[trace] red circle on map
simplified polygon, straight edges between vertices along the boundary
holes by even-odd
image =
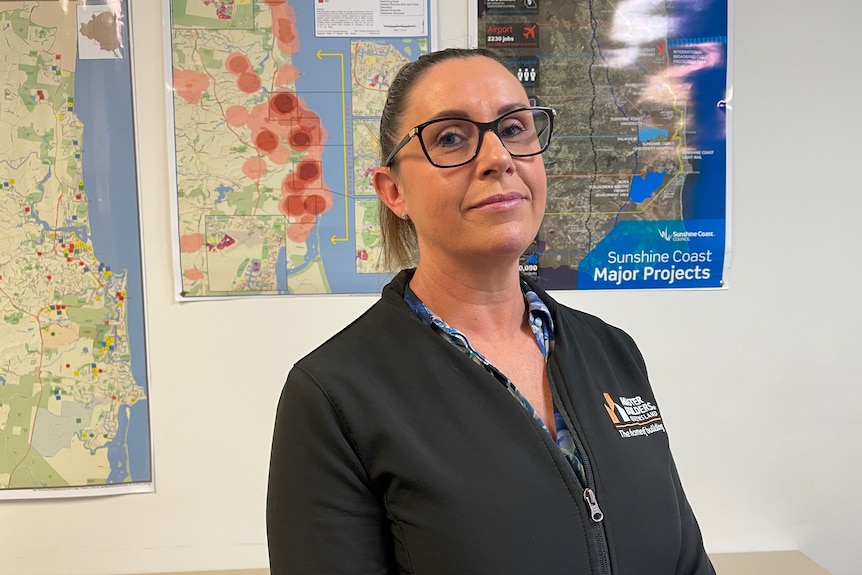
[[[324,198],[318,195],[311,195],[306,199],[304,203],[305,209],[309,214],[316,216],[322,213],[326,210],[326,204]]]
[[[246,93],[253,93],[258,91],[262,85],[260,77],[258,75],[251,72],[243,72],[238,76],[237,83],[239,89]]]
[[[297,196],[289,196],[284,201],[284,206],[288,216],[297,217],[305,213],[305,205],[304,198]]]
[[[286,64],[279,67],[275,75],[275,79],[276,85],[282,86],[290,84],[296,81],[299,76],[299,71],[293,64]]]
[[[225,119],[228,124],[235,127],[238,127],[246,125],[249,119],[249,115],[248,111],[245,107],[238,105],[234,105],[225,110]]]
[[[225,64],[227,70],[234,74],[240,74],[247,71],[251,66],[250,62],[245,55],[237,53],[233,53],[226,59]]]
[[[290,142],[292,147],[299,150],[305,149],[311,145],[311,135],[307,131],[303,130],[296,130],[291,133],[290,138]]]
[[[297,194],[301,193],[302,189],[296,185],[295,180],[295,173],[290,173],[284,177],[282,181],[281,188],[282,194],[283,196]]]
[[[243,163],[242,170],[244,174],[251,179],[260,179],[266,172],[266,163],[263,159],[256,157],[249,158]]]
[[[262,152],[269,153],[276,149],[279,143],[278,136],[271,131],[264,129],[257,136],[255,140],[256,145]]]
[[[320,173],[320,170],[317,162],[301,162],[298,166],[297,174],[300,180],[309,181],[317,179]]]
[[[276,20],[277,30],[277,36],[280,41],[286,44],[290,44],[295,39],[295,35],[293,23],[288,19],[284,18],[280,18]]]
[[[283,145],[279,145],[276,149],[269,153],[267,157],[272,164],[282,165],[286,164],[290,159],[290,151],[287,147]]]
[[[276,114],[285,115],[292,113],[297,107],[297,100],[295,95],[289,93],[281,92],[273,96],[270,100],[270,107]]]

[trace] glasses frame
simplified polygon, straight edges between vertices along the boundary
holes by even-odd
[[[471,162],[477,157],[482,145],[485,133],[490,130],[495,134],[512,157],[529,157],[542,154],[548,149],[552,139],[556,110],[550,107],[533,106],[514,109],[507,112],[491,122],[479,122],[465,117],[451,117],[437,118],[413,127],[392,150],[383,165],[387,168],[391,166],[396,155],[410,140],[417,136],[426,159],[435,167],[443,169],[460,167]],[[442,166],[436,163],[431,159],[421,134],[426,127],[442,121],[449,121],[452,120],[465,121],[474,125],[479,129],[478,143],[472,156],[467,160],[458,164]],[[527,110],[532,111],[543,111],[547,113],[549,121],[546,129],[549,133],[547,142],[538,151],[525,154],[518,154],[510,151],[498,131],[499,125],[502,120],[513,114]]]

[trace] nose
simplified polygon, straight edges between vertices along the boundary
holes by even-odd
[[[511,155],[500,137],[492,128],[482,132],[477,155],[477,161],[483,173],[489,173],[494,171],[507,172],[513,169],[514,165]]]

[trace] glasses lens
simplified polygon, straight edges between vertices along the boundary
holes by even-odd
[[[480,145],[480,127],[470,120],[462,119],[441,119],[424,125],[419,132],[419,138],[429,160],[438,167],[454,167],[470,162],[475,156]],[[481,130],[496,125],[495,133],[512,156],[530,156],[542,153],[549,144],[552,128],[552,119],[549,111],[542,109],[528,109],[514,111],[503,116],[491,124],[483,124]]]
[[[478,127],[467,120],[455,119],[443,119],[426,125],[422,130],[420,136],[423,145],[430,160],[438,166],[455,166],[469,161],[475,153],[478,144],[479,134]]]
[[[517,156],[527,156],[539,154],[546,148],[549,142],[551,133],[551,121],[549,113],[544,110],[526,109],[516,111],[500,118],[497,129],[497,133],[504,145],[511,154]]]

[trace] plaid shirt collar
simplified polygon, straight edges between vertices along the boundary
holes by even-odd
[[[546,305],[525,281],[521,280],[521,288],[527,308],[529,325],[535,336],[546,361],[553,350],[554,339],[553,322],[550,311]],[[465,348],[473,353],[479,355],[472,347],[464,334],[449,325],[438,316],[428,309],[407,283],[405,287],[404,299],[408,305],[420,319],[424,323],[447,335],[451,342]]]

